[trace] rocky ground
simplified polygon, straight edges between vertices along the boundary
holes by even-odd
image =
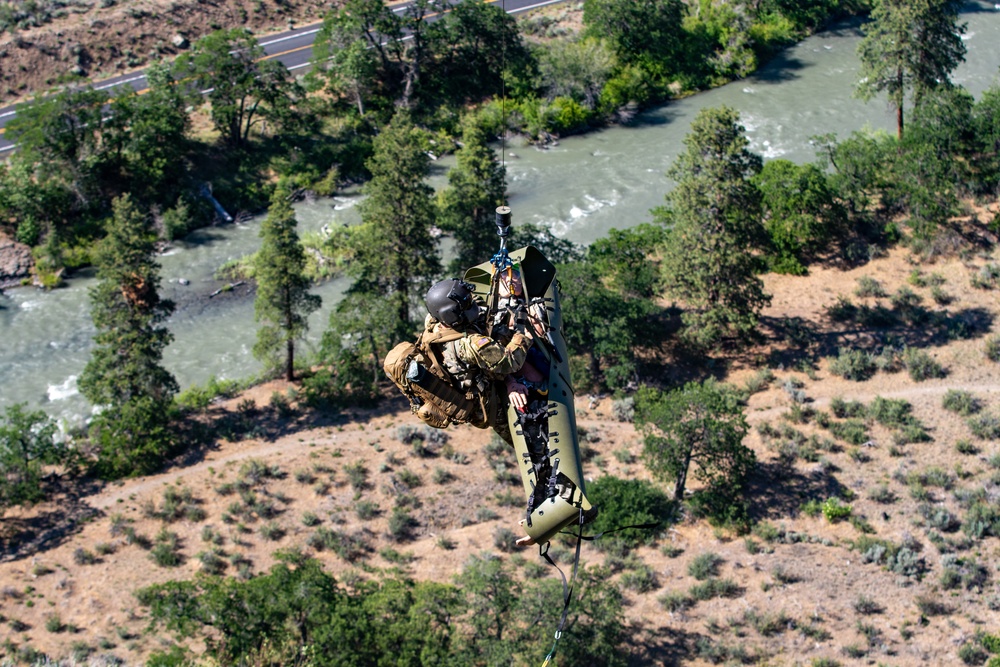
[[[26,280],[30,280],[33,264],[33,260],[30,247],[7,238],[0,232],[0,289],[18,286]]]
[[[314,0],[255,0],[251,3],[234,0],[141,0],[121,4],[113,0],[78,0],[70,3],[54,3],[50,11],[37,10],[36,14],[52,16],[51,20],[35,27],[0,34],[0,103],[5,104],[45,92],[55,87],[87,80],[95,82],[142,67],[163,58],[172,58],[201,36],[222,28],[245,27],[260,35],[276,32],[318,21],[332,5]],[[41,0],[36,6],[45,8],[48,2]]]

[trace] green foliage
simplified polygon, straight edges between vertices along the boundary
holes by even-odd
[[[556,626],[561,608],[561,587],[552,578],[522,582],[513,576],[509,565],[498,559],[472,557],[459,577],[460,588],[437,583],[387,580],[342,587],[313,559],[298,559],[294,567],[279,562],[269,572],[244,581],[220,577],[201,577],[191,582],[168,582],[141,589],[136,595],[155,628],[191,635],[228,637],[226,642],[207,642],[207,657],[229,665],[245,662],[267,650],[274,664],[293,664],[307,643],[315,656],[345,656],[343,646],[350,646],[350,663],[337,660],[330,664],[378,665],[390,654],[394,665],[450,664],[493,664],[498,657],[526,660],[545,654],[552,639],[538,636],[537,625]],[[560,659],[575,664],[625,665],[624,655],[618,650],[624,638],[621,593],[609,582],[607,571],[588,567],[580,572],[576,596],[559,649]]]
[[[748,150],[748,142],[735,110],[723,107],[718,109],[703,109],[693,122],[691,132],[685,139],[685,149],[667,175],[678,183],[667,197],[667,207],[654,212],[658,221],[672,223],[664,249],[662,264],[667,294],[683,303],[683,339],[698,349],[707,350],[727,340],[747,342],[755,337],[759,312],[770,300],[757,276],[758,262],[752,251],[763,247],[765,236],[761,221],[761,194],[751,180],[761,171],[761,158]]]
[[[450,273],[457,276],[466,268],[480,263],[491,257],[496,247],[495,208],[505,203],[505,169],[498,160],[495,152],[487,143],[487,137],[480,124],[471,118],[466,118],[463,128],[461,149],[456,152],[457,165],[448,172],[449,187],[437,194],[438,225],[444,230],[452,233],[455,240],[456,256],[449,267]]]
[[[705,552],[695,557],[688,565],[687,572],[696,579],[701,581],[718,575],[719,566],[725,561],[717,554],[710,552]]]
[[[645,319],[655,308],[647,299],[631,298],[604,286],[597,266],[587,261],[561,265],[558,269],[561,305],[567,325],[564,329],[570,353],[590,356],[590,377],[603,380],[606,385],[621,389],[636,378],[636,347],[643,339]]]
[[[225,380],[213,376],[206,382],[204,386],[194,385],[180,392],[175,399],[176,404],[182,409],[200,411],[205,409],[216,399],[233,397],[243,386],[239,380]]]
[[[375,296],[393,303],[399,323],[409,325],[411,321],[411,306],[416,305],[440,269],[435,240],[430,233],[436,214],[432,197],[434,191],[422,181],[428,173],[428,159],[423,150],[426,140],[425,134],[413,125],[407,114],[400,111],[374,141],[374,154],[367,164],[373,178],[365,186],[366,199],[359,205],[363,223],[353,230],[348,242],[354,255],[349,272],[356,280],[351,292]]]
[[[821,510],[824,516],[829,522],[834,523],[850,516],[853,508],[849,505],[842,504],[838,498],[833,497],[826,500],[822,505]]]
[[[839,348],[838,357],[830,362],[830,372],[846,379],[860,382],[868,379],[874,375],[876,371],[875,359],[871,353],[864,350],[849,348]]]
[[[265,364],[265,372],[273,372],[284,366],[285,379],[294,381],[294,355],[295,341],[303,338],[308,328],[308,316],[321,306],[321,297],[309,293],[310,282],[304,275],[305,255],[296,230],[297,222],[289,201],[291,196],[286,183],[280,183],[273,195],[268,214],[260,229],[261,245],[254,262],[257,286],[254,308],[256,321],[261,323],[253,350],[254,356]]]
[[[240,147],[248,143],[251,129],[265,120],[278,124],[288,119],[298,94],[298,87],[281,61],[264,58],[265,52],[247,28],[234,28],[229,30],[220,30],[204,36],[192,45],[190,52],[184,54],[175,62],[174,71],[177,78],[190,82],[192,95],[204,90],[210,90],[207,96],[211,104],[211,115],[213,123],[224,139],[234,147]]]
[[[994,334],[986,338],[984,346],[984,353],[987,359],[996,362],[1000,362],[1000,334]]]
[[[740,594],[741,589],[737,583],[731,579],[723,579],[711,577],[699,584],[695,584],[690,590],[691,597],[696,600],[708,600],[717,597],[731,598],[736,597]]]
[[[669,0],[662,2],[651,0],[585,0],[583,22],[589,33],[607,40],[620,60],[625,63],[660,68],[668,68],[682,48],[683,40],[682,19],[685,13],[685,5],[678,0]]]
[[[918,98],[940,85],[948,86],[950,73],[964,60],[966,49],[960,37],[966,27],[957,23],[957,5],[942,0],[919,5],[882,0],[874,4],[870,22],[863,27],[865,35],[857,50],[862,66],[859,75],[858,95],[867,101],[879,93],[887,93],[890,103],[897,111],[897,133],[900,139],[903,134],[903,104],[908,88]]]
[[[674,506],[668,497],[656,486],[646,481],[634,479],[622,479],[605,474],[587,485],[587,494],[592,503],[600,509],[598,516],[588,527],[588,531],[598,533],[621,526],[657,523],[660,527],[648,530],[632,530],[619,532],[605,541],[624,545],[631,548],[650,543],[673,518]],[[600,548],[606,546],[599,541],[595,544]]]
[[[580,121],[585,121],[587,110],[594,110],[597,106],[602,89],[616,67],[617,58],[604,41],[586,38],[578,41],[562,40],[554,43],[542,53],[539,63],[540,83],[552,105],[534,101],[535,118],[527,117],[533,110],[522,105],[529,131],[536,129],[532,136],[537,136],[543,132],[557,129],[561,113],[579,117]]]
[[[944,409],[967,417],[977,413],[982,409],[982,401],[971,392],[964,390],[949,389],[946,393],[942,400],[942,406]]]
[[[821,249],[831,235],[844,221],[845,214],[835,199],[825,174],[815,165],[798,166],[789,161],[780,159],[766,162],[754,181],[761,193],[765,228],[770,238],[771,267],[775,272],[799,275],[805,273],[810,255]]]
[[[29,412],[25,410],[26,405],[22,403],[7,407],[0,422],[0,510],[16,505],[30,505],[45,498],[45,488],[42,483],[43,464],[71,463],[70,454],[65,445],[57,444],[54,438],[57,425],[42,411]]]
[[[905,365],[910,376],[915,381],[922,381],[934,378],[943,378],[946,374],[945,369],[926,352],[917,348],[913,348],[907,347],[903,355]]]
[[[741,443],[749,429],[736,393],[710,380],[703,383],[689,383],[682,388],[664,394],[655,390],[643,389],[637,395],[636,416],[645,433],[644,456],[647,467],[655,477],[674,484],[674,501],[679,502],[684,499],[687,477],[693,463],[693,476],[706,485],[694,495],[708,515],[718,522],[744,522],[746,509],[745,485],[756,464],[754,452]]]
[[[144,215],[137,210],[127,195],[114,202],[114,216],[108,228],[108,235],[100,244],[97,258],[99,283],[91,291],[91,312],[97,332],[91,358],[79,379],[80,390],[90,401],[105,408],[92,423],[91,436],[99,449],[97,465],[100,474],[111,478],[154,470],[170,450],[173,442],[168,428],[169,408],[178,383],[160,364],[163,350],[173,337],[163,324],[173,309],[172,302],[160,300],[157,291],[160,280],[157,265],[153,259],[154,247]]]

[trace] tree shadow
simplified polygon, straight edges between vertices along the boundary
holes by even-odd
[[[669,101],[638,113],[626,122],[621,123],[621,127],[633,129],[638,129],[668,125],[673,122],[679,117],[678,113],[671,111],[672,104]]]
[[[836,315],[843,320],[839,329],[820,332],[821,324],[802,318],[778,318],[762,316],[759,322],[767,337],[778,345],[773,346],[768,358],[768,366],[796,367],[805,364],[814,365],[824,357],[838,356],[840,348],[850,347],[870,350],[876,352],[887,346],[921,348],[944,346],[955,340],[979,338],[991,329],[996,316],[985,308],[975,307],[951,311],[932,311],[922,306],[887,306],[878,301],[873,305],[853,306],[853,311]]]
[[[46,508],[26,517],[4,517],[0,531],[0,563],[20,560],[44,550],[49,550],[66,543],[81,530],[86,523],[105,514],[87,504],[87,499],[101,488],[100,482],[91,478],[68,480],[58,476],[52,483]]]
[[[808,499],[840,496],[845,488],[836,478],[818,465],[810,472],[803,472],[792,467],[773,462],[759,463],[749,482],[747,494],[753,501],[750,514],[753,520],[773,520],[792,517],[798,514],[801,505]]]
[[[773,55],[768,61],[768,63],[745,81],[749,84],[776,84],[795,80],[799,78],[798,72],[805,68],[805,64],[790,53],[787,48]]]
[[[627,664],[631,667],[644,667],[648,665],[679,666],[689,661],[695,653],[697,640],[704,636],[696,632],[689,632],[675,627],[659,628],[655,633],[648,631],[643,632],[644,636],[643,640],[629,657]]]

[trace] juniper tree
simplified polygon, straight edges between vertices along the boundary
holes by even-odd
[[[867,100],[885,91],[891,105],[896,109],[897,123],[897,138],[902,139],[904,128],[904,102],[907,91],[911,89],[916,100],[928,91],[941,85],[948,86],[950,73],[964,60],[966,49],[961,37],[967,26],[957,23],[959,3],[954,0],[877,0],[871,14],[871,21],[863,27],[865,36],[858,47],[861,68],[857,94],[862,99]]]
[[[213,123],[224,139],[233,146],[243,146],[248,140],[251,127],[265,119],[283,117],[291,105],[297,85],[281,62],[273,59],[265,59],[265,51],[247,28],[234,28],[210,33],[194,43],[191,52],[178,59],[175,71],[178,79],[193,81],[199,95],[201,90],[209,89],[207,96],[211,104],[211,115]]]
[[[456,247],[456,256],[451,266],[451,274],[456,275],[465,268],[485,261],[492,255],[498,245],[495,224],[495,209],[504,203],[505,187],[505,169],[499,162],[494,151],[489,147],[485,133],[477,123],[469,119],[465,124],[462,137],[463,146],[456,154],[457,166],[448,173],[449,188],[441,192],[438,198],[440,227],[454,235]]]
[[[305,275],[306,258],[296,230],[297,221],[289,201],[291,192],[283,181],[275,190],[267,216],[261,227],[262,245],[255,259],[255,274],[257,281],[257,292],[255,300],[255,320],[262,323],[257,333],[257,341],[253,348],[253,355],[264,363],[267,371],[275,371],[284,366],[287,381],[294,381],[294,364],[295,342],[303,337],[308,328],[308,316],[321,306],[321,297],[309,293],[310,281]]]
[[[755,452],[741,443],[749,429],[737,396],[724,386],[709,380],[702,383],[692,382],[679,389],[664,393],[650,389],[641,389],[636,401],[636,420],[644,430],[644,457],[648,470],[657,478],[674,484],[674,501],[684,501],[689,473],[706,486],[696,494],[698,503],[714,518],[724,520],[745,517],[745,491],[748,478],[756,466]]]
[[[765,237],[761,219],[761,196],[751,179],[761,171],[761,158],[747,149],[748,143],[734,109],[724,107],[701,110],[692,124],[692,132],[683,140],[686,148],[668,174],[678,185],[667,197],[667,206],[653,211],[658,221],[673,224],[667,235],[662,261],[664,284],[668,294],[682,302],[683,338],[694,347],[708,349],[727,339],[744,342],[754,338],[760,310],[770,301],[756,272],[760,262],[755,252],[763,246]]]
[[[91,291],[91,314],[97,330],[94,351],[78,381],[81,394],[103,409],[93,424],[92,434],[99,448],[98,470],[106,476],[121,476],[153,469],[169,449],[168,416],[172,398],[178,389],[177,381],[161,364],[163,351],[173,337],[164,324],[174,308],[172,302],[160,299],[158,292],[160,282],[159,267],[154,258],[154,238],[146,216],[134,206],[128,194],[113,201],[113,215],[107,226],[107,236],[99,244],[95,260],[99,282]]]
[[[29,412],[25,410],[25,404],[16,404],[7,408],[0,422],[0,513],[7,507],[19,504],[30,504],[44,498],[42,486],[42,463],[58,463],[60,456],[65,454],[65,449],[54,442],[56,424],[42,411]]]
[[[366,198],[359,206],[363,223],[353,231],[350,242],[354,257],[350,269],[356,280],[351,290],[390,300],[394,305],[399,321],[407,325],[411,322],[410,306],[419,302],[434,276],[440,271],[436,239],[430,234],[436,214],[432,189],[424,180],[428,172],[428,158],[425,152],[426,135],[412,123],[406,111],[399,111],[374,141],[374,154],[366,163],[373,177],[364,188]]]

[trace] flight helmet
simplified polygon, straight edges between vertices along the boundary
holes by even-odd
[[[466,282],[456,279],[447,279],[434,284],[428,291],[425,297],[425,303],[429,313],[439,321],[450,327],[457,329],[465,329],[478,319],[480,312],[480,307],[474,296],[474,286]]]

